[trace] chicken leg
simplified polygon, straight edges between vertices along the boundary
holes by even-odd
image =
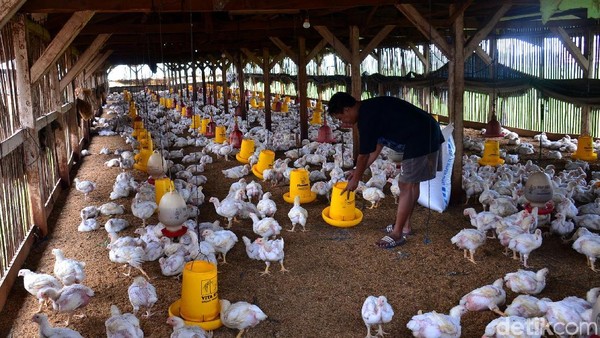
[[[289,272],[289,270],[285,268],[283,264],[283,260],[281,261],[280,262],[281,267],[280,271],[284,273],[287,272]]]
[[[378,336],[374,335],[376,336],[371,335],[371,328],[369,324],[366,324],[367,328],[368,331],[366,337],[364,338],[375,338]]]
[[[470,258],[468,260],[475,264],[477,264],[474,259],[474,250],[469,250],[470,256]]]
[[[388,333],[383,331],[382,324],[379,324],[379,327],[377,332],[377,336],[381,336],[382,337],[387,334],[390,334]]]
[[[240,329],[239,333],[236,335],[236,338],[241,338],[245,330],[246,329]]]
[[[292,228],[286,231],[291,232],[295,232],[295,228],[296,224],[292,224]]]

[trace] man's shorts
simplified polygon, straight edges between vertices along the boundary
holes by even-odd
[[[439,150],[432,153],[419,157],[402,160],[399,169],[400,172],[398,178],[398,182],[409,183],[416,183],[430,180],[436,177],[436,172],[442,170],[442,162],[441,153]]]

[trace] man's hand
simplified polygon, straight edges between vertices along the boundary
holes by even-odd
[[[358,178],[354,179],[354,178],[349,180],[346,186],[339,195],[343,195],[346,191],[347,193],[347,198],[351,197],[350,196],[350,192],[354,191],[358,186]]]

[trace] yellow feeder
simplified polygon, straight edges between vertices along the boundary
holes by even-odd
[[[323,108],[322,101],[320,100],[319,99],[313,113],[316,112],[322,113],[324,111]]]
[[[211,331],[215,330],[222,326],[220,318],[220,305],[218,296],[217,267],[213,264],[203,261],[192,261],[185,264],[183,275],[181,299],[174,302],[169,308],[169,315],[181,317],[187,325],[194,325],[202,327],[204,330]]]
[[[272,150],[262,150],[259,155],[258,163],[252,166],[252,171],[256,177],[262,180],[263,178],[263,171],[266,169],[271,169],[273,165],[275,154]]]
[[[200,133],[204,135],[206,132],[208,124],[210,121],[210,119],[208,118],[204,118],[201,120]]]
[[[362,221],[363,215],[359,208],[355,208],[355,192],[345,192],[342,194],[343,189],[347,186],[347,182],[337,182],[333,187],[330,206],[325,208],[322,212],[322,217],[325,222],[333,226],[342,227],[350,227],[356,225]]]
[[[317,125],[322,123],[322,116],[321,111],[317,111],[316,108],[313,112],[312,117],[310,123],[312,125]]]
[[[284,200],[289,203],[293,203],[296,196],[300,196],[300,203],[308,203],[313,202],[316,198],[316,193],[311,191],[309,176],[309,174],[307,170],[303,168],[299,169],[293,169],[290,173],[290,190],[282,196]]]
[[[152,155],[153,151],[149,149],[145,148],[142,148],[139,153],[134,156],[134,160],[135,162],[133,168],[145,172],[147,172],[147,163],[150,156]]]
[[[588,161],[594,161],[598,159],[598,154],[594,152],[592,136],[584,135],[578,138],[578,144],[576,152],[571,156],[574,159]]]
[[[500,158],[499,153],[499,141],[495,140],[486,140],[484,144],[484,152],[483,157],[479,160],[479,164],[482,165],[496,166],[504,164],[504,160]]]
[[[184,117],[187,115],[187,109],[184,105],[182,108],[181,106],[181,116]]]
[[[191,129],[196,129],[201,127],[201,116],[197,115],[193,115],[192,118],[192,120],[190,126]]]
[[[284,98],[284,102],[287,104],[289,104],[291,100],[289,96],[285,96]]]
[[[236,158],[239,162],[247,164],[249,162],[248,160],[254,151],[254,139],[245,138],[243,140],[242,138],[241,146],[240,150],[238,154],[236,154]]]
[[[221,144],[225,141],[227,140],[226,127],[221,125],[216,127],[215,136],[215,143],[217,143]]]
[[[281,106],[281,112],[287,113],[288,111],[289,113],[289,108],[288,103],[287,103],[284,101]]]
[[[256,98],[254,97],[253,96],[250,100],[250,106],[255,109],[258,108],[258,104]]]
[[[258,96],[260,100],[264,100],[264,93],[262,92],[258,92]]]
[[[166,105],[166,101],[164,97],[160,97],[159,102],[159,103],[161,106],[165,106]]]
[[[171,191],[175,191],[175,189],[174,182],[167,177],[162,177],[164,178],[155,179],[154,183],[155,187],[155,200],[158,206],[159,203],[160,205],[160,201],[164,194]]]
[[[145,149],[149,149],[147,150],[153,151],[153,144],[152,139],[150,134],[146,131],[146,133],[145,137],[139,139],[140,147],[140,148]]]
[[[258,108],[260,109],[264,109],[265,107],[265,102],[263,101],[259,101],[258,104]]]

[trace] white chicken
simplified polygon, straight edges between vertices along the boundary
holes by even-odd
[[[327,182],[323,181],[318,181],[320,182],[315,182],[311,187],[311,191],[316,193],[317,195],[322,196],[326,196],[326,197],[329,202],[330,198],[330,194],[332,186],[332,182],[330,181]]]
[[[592,202],[582,205],[581,206],[576,209],[578,209],[578,213],[579,215],[590,214],[600,214],[600,197],[598,197]]]
[[[279,235],[282,229],[277,220],[272,217],[266,217],[260,220],[255,213],[248,213],[253,222],[253,229],[254,233],[266,239],[275,236]]]
[[[56,248],[52,250],[52,253],[55,257],[55,261],[53,271],[55,276],[66,286],[77,283],[82,283],[85,278],[85,274],[84,270],[85,266],[85,262],[81,262],[76,260],[65,257],[61,249]]]
[[[506,287],[512,290],[513,292],[518,293],[534,295],[539,294],[543,290],[546,285],[546,277],[549,271],[547,267],[534,272],[520,269],[516,272],[507,273],[504,277]]]
[[[300,205],[300,196],[296,195],[294,199],[294,204],[292,208],[288,211],[288,216],[292,224],[292,228],[288,232],[294,232],[296,224],[301,224],[303,232],[307,231],[305,228],[308,216],[308,211]]]
[[[180,275],[183,271],[186,262],[184,257],[185,253],[179,251],[174,254],[167,257],[163,257],[159,258],[159,264],[161,272],[164,276],[175,276]]]
[[[247,237],[243,236],[243,240],[245,244],[247,254],[250,259],[261,260],[265,262],[266,266],[265,270],[260,275],[270,274],[269,270],[271,262],[279,262],[281,266],[280,272],[288,272],[283,263],[284,259],[284,242],[283,238],[275,240],[266,240],[263,238],[258,238],[252,243]]]
[[[114,202],[110,202],[103,204],[99,209],[100,213],[107,216],[112,215],[123,214],[125,210],[123,205],[120,205]]]
[[[385,195],[381,189],[377,187],[367,187],[365,186],[357,190],[361,191],[363,199],[364,199],[370,202],[372,204],[366,208],[370,209],[373,209],[378,207],[380,202],[385,196]]]
[[[586,255],[587,260],[586,261],[587,265],[595,272],[599,271],[595,267],[595,262],[598,257],[600,257],[600,236],[593,234],[588,231],[588,234],[580,235],[575,241],[571,247],[579,253]]]
[[[501,245],[505,248],[504,255],[509,255],[509,250],[508,246],[511,240],[515,237],[526,232],[524,229],[519,226],[514,225],[511,225],[496,229],[502,229],[498,233],[498,239]],[[516,253],[513,249],[513,259],[517,259]]]
[[[462,215],[469,216],[471,225],[473,226],[485,234],[487,234],[487,231],[495,229],[500,221],[502,220],[502,217],[491,212],[484,211],[477,213],[474,208],[465,208]],[[491,238],[495,238],[494,233]]]
[[[263,193],[262,186],[257,182],[253,180],[251,182],[247,184],[245,188],[246,190],[246,195],[249,201],[253,201],[251,200],[256,197],[257,200],[260,199]]]
[[[96,183],[93,182],[88,180],[84,180],[82,181],[78,179],[80,178],[75,178],[75,184],[76,190],[80,191],[80,192],[84,193],[84,200],[87,200],[87,195],[96,189]]]
[[[232,145],[230,145],[228,141],[224,141],[217,151],[216,154],[218,158],[222,156],[224,157],[226,161],[229,161],[228,156],[232,153],[234,149]]]
[[[200,326],[196,326],[186,325],[183,319],[179,317],[175,316],[171,316],[167,319],[166,323],[173,327],[173,331],[170,338],[207,338],[212,337],[212,334],[209,334],[205,331]]]
[[[551,222],[550,227],[550,232],[558,235],[562,238],[569,234],[573,232],[574,228],[574,224],[571,220],[566,220],[566,216],[560,212],[555,215],[556,218]]]
[[[223,264],[226,264],[226,255],[233,247],[238,241],[238,238],[233,231],[227,230],[214,231],[210,229],[206,229],[201,233],[204,240],[212,245],[216,253],[221,254]]]
[[[32,295],[36,297],[38,296],[39,291],[45,288],[50,287],[57,289],[60,289],[62,286],[58,279],[51,275],[33,272],[28,269],[22,269],[18,271],[18,276],[23,276],[23,284],[25,289]],[[39,307],[37,313],[41,312],[44,304],[44,299],[38,299],[39,303]]]
[[[239,332],[236,338],[240,338],[247,329],[254,327],[262,321],[266,319],[267,315],[256,305],[241,301],[231,304],[231,302],[225,299],[220,299],[220,317],[223,324],[225,327],[233,329],[238,329]]]
[[[368,296],[364,302],[361,311],[362,318],[367,328],[367,336],[364,338],[373,338],[377,336],[382,336],[387,333],[383,331],[382,325],[390,322],[394,315],[393,309],[385,296]],[[371,335],[371,325],[378,325],[378,330],[375,336]]]
[[[53,327],[49,323],[47,315],[39,313],[37,313],[32,317],[32,321],[39,325],[39,337],[48,338],[83,338],[83,336],[78,332],[69,328]]]
[[[399,194],[400,196],[400,190],[398,182],[399,181],[395,178],[388,178],[387,181],[388,182],[391,184],[390,189],[390,193],[391,191],[393,198],[394,196],[394,203],[397,204],[398,204]]]
[[[152,308],[158,299],[155,287],[142,276],[138,276],[134,278],[132,283],[128,289],[128,296],[133,308],[133,314],[136,315],[140,308],[143,307],[147,309],[147,310],[144,316],[147,318],[153,314],[151,312]]]
[[[493,284],[484,286],[476,289],[468,293],[461,298],[458,305],[463,305],[470,311],[490,310],[503,316],[504,314],[500,311],[498,306],[504,304],[506,298],[506,294],[503,288],[503,279],[499,277]]]
[[[484,244],[486,240],[486,234],[476,229],[463,229],[457,234],[451,238],[451,243],[457,245],[461,249],[463,249],[464,258],[466,258],[473,263],[476,264],[474,258],[474,254],[477,248]],[[467,258],[467,250],[470,256]]]
[[[215,197],[211,197],[209,200],[209,203],[213,203],[216,211],[220,216],[224,217],[228,220],[228,224],[227,229],[231,229],[233,219],[242,208],[242,205],[234,198],[227,198],[222,201]]]
[[[256,206],[262,218],[267,217],[273,217],[277,210],[277,206],[275,202],[274,201],[270,199],[272,195],[271,192],[268,192],[264,193],[260,201],[259,200]]]
[[[67,327],[76,310],[83,308],[87,305],[94,294],[93,290],[86,286],[81,284],[71,284],[60,289],[50,288],[52,287],[45,288],[39,291],[38,298],[50,299],[52,301],[53,309],[58,312],[64,312],[68,314],[68,318],[66,324]]]
[[[124,275],[130,276],[131,271],[131,267],[138,269],[146,278],[150,279],[150,278],[140,265],[145,261],[146,255],[143,246],[133,246],[127,245],[123,246],[111,247],[109,253],[109,258],[111,262],[122,264],[127,264],[124,266],[128,266],[128,272]]]
[[[142,219],[143,223],[142,226],[146,227],[146,220],[152,216],[157,208],[158,207],[155,201],[148,201],[142,200],[138,198],[134,198],[131,205],[131,210],[133,215],[138,218]]]
[[[114,303],[111,307],[111,316],[105,321],[105,325],[107,336],[107,338],[143,338],[144,334],[140,327],[139,321],[135,315],[130,313],[126,313],[122,314],[118,307]]]
[[[584,215],[580,215],[573,217],[573,219],[574,223],[579,227],[584,227],[590,230],[596,231],[600,231],[600,215],[596,214],[582,214]]]
[[[519,211],[516,206],[514,201],[510,197],[501,196],[491,201],[489,207],[489,211],[500,216],[505,217],[516,213]]]
[[[413,316],[407,324],[407,328],[411,330],[414,337],[423,338],[441,337],[452,338],[459,338],[461,335],[461,330],[460,319],[467,311],[466,306],[459,305],[454,307],[450,310],[449,315],[438,313],[434,311],[422,314],[420,310],[418,315]]]
[[[544,315],[545,311],[541,310],[539,304],[540,299],[530,295],[519,295],[513,299],[512,303],[507,306],[504,312],[507,316],[518,316],[526,318],[540,317]],[[543,298],[542,300],[551,301],[551,300],[547,298]]]
[[[517,236],[510,240],[508,248],[514,251],[519,252],[519,259],[523,262],[523,266],[527,268],[529,267],[527,263],[528,258],[531,252],[536,249],[540,247],[542,243],[542,234],[541,229],[536,229],[533,234],[528,233],[524,233]]]
[[[109,233],[114,232],[114,233],[122,231],[131,225],[129,223],[126,219],[122,218],[112,218],[108,220],[107,221],[104,226],[105,230]]]

